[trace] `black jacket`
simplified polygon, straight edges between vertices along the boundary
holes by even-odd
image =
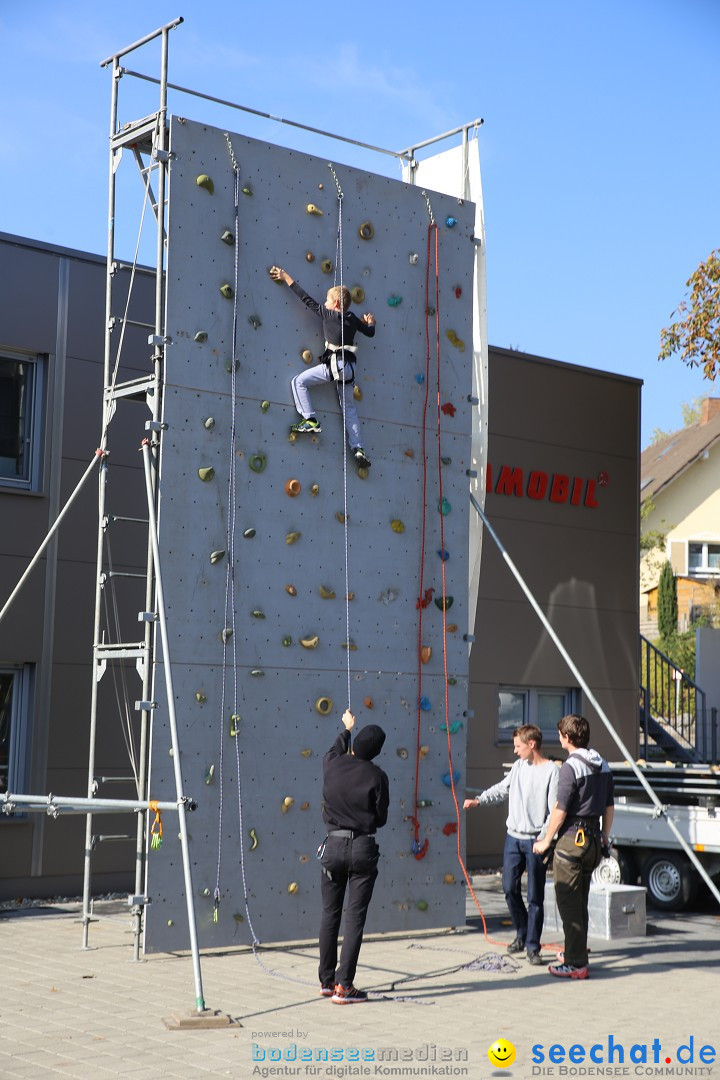
[[[355,337],[358,331],[369,337],[373,337],[375,333],[375,325],[366,324],[352,311],[343,312],[328,309],[309,296],[302,288],[296,280],[290,287],[293,291],[311,312],[322,319],[324,337],[329,344],[337,346],[346,345],[353,345]]]
[[[350,734],[347,730],[339,735],[323,760],[324,783],[323,788],[323,819],[328,829],[351,829],[359,833],[370,834],[386,824],[389,804],[389,783],[386,773],[371,761],[367,761],[348,753]]]

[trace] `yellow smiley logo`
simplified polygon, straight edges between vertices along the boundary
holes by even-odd
[[[506,1068],[512,1065],[516,1057],[516,1049],[512,1043],[504,1039],[497,1039],[488,1049],[488,1057],[491,1064],[500,1068]]]

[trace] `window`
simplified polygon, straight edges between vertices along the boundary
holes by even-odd
[[[41,358],[0,353],[0,485],[33,490],[39,489],[40,468],[41,416],[41,401],[43,366]]]
[[[32,666],[26,665],[20,668],[0,667],[0,794],[7,792],[23,793],[27,777],[28,739],[31,696]]]
[[[690,576],[716,575],[720,574],[720,543],[703,541],[701,542],[689,542],[688,547],[688,572]]]
[[[557,742],[557,725],[562,716],[578,711],[579,691],[571,688],[525,688],[501,687],[499,691],[499,702],[497,735],[499,743],[512,743],[512,730],[525,724],[533,724],[539,727],[547,741]]]

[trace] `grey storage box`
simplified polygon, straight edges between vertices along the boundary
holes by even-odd
[[[589,923],[589,936],[608,940],[646,935],[646,889],[641,887],[619,884],[591,884],[588,907]],[[557,908],[554,881],[548,880],[545,888],[544,911],[544,936],[556,932],[562,933],[562,922]]]

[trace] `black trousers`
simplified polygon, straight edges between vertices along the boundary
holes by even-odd
[[[319,936],[319,977],[322,985],[327,986],[338,983],[347,988],[352,984],[355,976],[366,917],[378,871],[379,849],[374,837],[364,836],[354,838],[328,835],[321,861],[323,868],[321,886],[323,908]],[[345,900],[344,932],[339,966],[338,962],[338,938]]]
[[[588,964],[587,938],[589,921],[588,906],[591,877],[601,858],[601,844],[599,834],[586,835],[583,845],[579,846],[574,843],[575,830],[571,828],[558,839],[554,855],[553,870],[557,907],[562,920],[565,940],[564,947],[564,963],[582,968]]]

